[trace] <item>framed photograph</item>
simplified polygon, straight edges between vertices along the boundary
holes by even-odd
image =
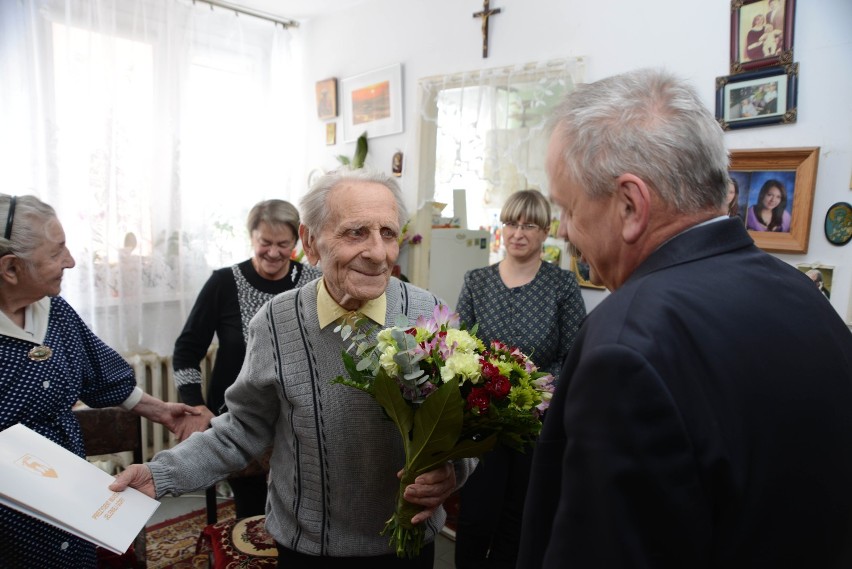
[[[605,287],[593,284],[589,279],[590,277],[589,268],[588,264],[583,262],[575,255],[571,255],[571,259],[570,264],[572,272],[574,273],[578,283],[581,287],[601,290],[605,290]]]
[[[716,77],[716,117],[724,130],[781,124],[796,123],[797,116],[798,62],[782,67],[774,67],[737,75]]]
[[[732,150],[729,175],[739,188],[739,209],[741,218],[758,247],[767,251],[785,253],[807,253],[819,151],[818,147],[803,148]]]
[[[800,264],[796,267],[812,280],[817,288],[830,300],[833,277],[833,272],[834,268],[831,266],[816,264]]]
[[[766,67],[789,64],[793,62],[793,37],[795,0],[731,0],[731,53],[730,73],[735,74]]]
[[[833,245],[842,246],[847,244],[852,238],[852,205],[845,202],[837,202],[830,207],[826,214],[824,224],[824,231],[826,239]]]
[[[399,133],[403,131],[402,80],[402,67],[400,63],[351,77],[342,79],[341,86],[341,99],[344,142],[354,142],[362,132],[367,132],[369,138]]]
[[[316,95],[317,113],[319,119],[328,119],[337,117],[337,78],[330,78],[316,83]]]
[[[325,125],[326,129],[326,145],[332,145],[336,144],[336,122],[330,122]]]

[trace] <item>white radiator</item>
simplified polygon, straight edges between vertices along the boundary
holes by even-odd
[[[180,402],[173,379],[172,356],[160,356],[154,352],[124,356],[134,371],[137,384],[144,391],[152,396],[168,402]],[[173,447],[177,442],[176,437],[162,425],[143,418],[142,425],[143,460],[149,461],[158,451]],[[202,391],[205,396],[207,386],[215,360],[218,344],[213,344],[209,349],[205,358],[201,361]]]

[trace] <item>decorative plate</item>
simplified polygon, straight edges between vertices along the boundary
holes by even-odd
[[[827,240],[831,243],[840,246],[844,245],[852,239],[852,205],[845,202],[837,202],[829,208],[825,218],[824,230]]]

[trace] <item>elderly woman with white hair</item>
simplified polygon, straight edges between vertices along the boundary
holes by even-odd
[[[0,247],[0,430],[21,423],[81,457],[86,457],[80,427],[71,408],[79,399],[91,407],[121,406],[134,413],[160,423],[175,432],[182,430],[185,417],[198,412],[184,404],[166,403],[147,394],[137,387],[132,370],[120,355],[103,343],[59,294],[64,270],[74,267],[75,262],[66,245],[64,231],[53,208],[33,196],[0,195],[0,220],[5,220]],[[0,557],[4,566],[21,567],[83,568],[96,566],[95,546],[52,526],[0,505]]]

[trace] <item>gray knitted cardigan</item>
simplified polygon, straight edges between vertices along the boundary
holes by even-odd
[[[158,498],[168,493],[177,495],[203,488],[244,467],[252,456],[260,456],[269,445],[273,445],[267,511],[266,528],[279,544],[303,554],[330,556],[371,556],[391,553],[387,538],[379,534],[393,510],[398,486],[397,472],[405,463],[399,432],[369,395],[352,388],[330,383],[332,379],[345,373],[340,356],[345,346],[331,324],[320,331],[317,313],[317,279],[301,288],[277,295],[250,322],[246,360],[235,383],[225,393],[229,412],[213,419],[211,429],[194,435],[173,449],[158,453],[150,464]],[[406,314],[412,321],[421,315],[430,315],[439,301],[429,292],[392,278],[387,289],[386,326],[393,326],[397,314]],[[447,516],[441,507],[426,524],[426,542],[431,542]],[[475,466],[475,460],[456,461],[457,485],[461,485]]]

